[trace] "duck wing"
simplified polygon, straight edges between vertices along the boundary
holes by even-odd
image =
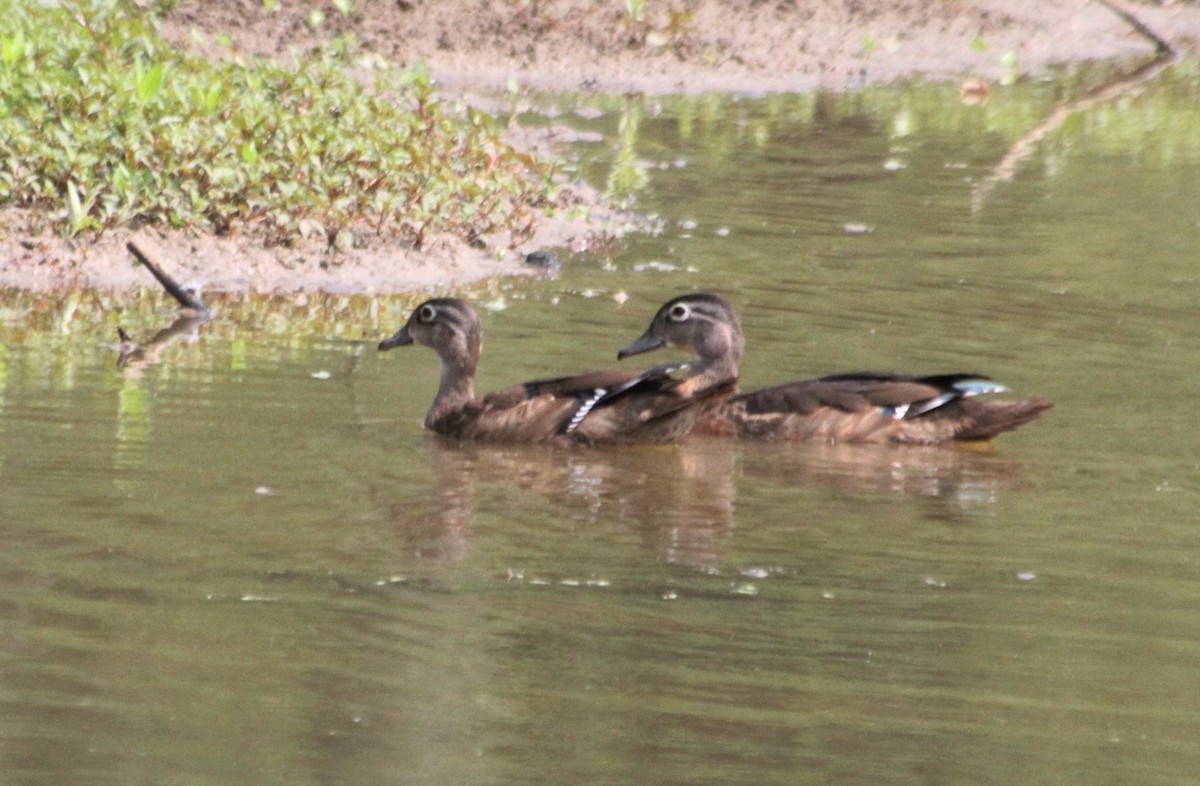
[[[1005,387],[981,375],[964,373],[918,376],[870,371],[838,374],[784,384],[734,397],[705,419],[701,430],[716,434],[794,440],[921,443],[928,444],[953,440],[986,440],[1031,421],[1052,406],[1041,398],[1020,401],[974,400],[976,395],[1006,391]]]
[[[855,413],[871,408],[883,409],[888,416],[898,419],[911,419],[928,413],[959,399],[986,393],[1006,392],[1007,388],[982,375],[962,373],[925,376],[919,376],[873,371],[834,374],[813,379],[787,383],[738,396],[735,400],[743,403],[748,414],[788,413],[809,414],[823,407]]]

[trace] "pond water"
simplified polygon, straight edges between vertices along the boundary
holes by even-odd
[[[486,338],[479,388],[610,364],[668,296],[699,288],[721,291],[740,308],[747,331],[744,387],[857,368],[990,373],[1024,395],[1049,397],[1056,409],[987,450],[709,443],[616,450],[456,447],[425,437],[419,423],[436,387],[436,359],[424,348],[375,352],[418,299],[315,298],[295,303],[216,297],[220,318],[136,365],[118,369],[112,345],[117,324],[143,337],[168,323],[172,307],[153,288],[136,297],[6,295],[0,303],[0,620],[0,756],[6,783],[671,783],[1169,784],[1193,782],[1200,766],[1200,448],[1193,429],[1200,351],[1194,316],[1200,293],[1200,79],[1186,63],[1128,96],[1084,111],[1034,145],[1009,180],[987,180],[1012,145],[1052,109],[1104,76],[1083,71],[997,93],[985,106],[962,105],[955,86],[924,85],[749,101],[710,97],[675,101],[578,99],[596,111],[553,118],[604,140],[571,146],[579,171],[660,218],[657,235],[631,237],[612,260],[569,259],[556,279],[491,282],[468,293],[483,307]]]

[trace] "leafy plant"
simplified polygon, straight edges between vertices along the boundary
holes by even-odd
[[[528,228],[534,208],[552,201],[551,168],[508,145],[490,116],[442,100],[422,70],[378,69],[374,86],[366,87],[347,73],[356,55],[354,41],[342,40],[288,64],[235,57],[214,61],[191,57],[167,45],[158,34],[155,20],[130,0],[65,0],[59,5],[0,0],[0,16],[9,20],[0,37],[0,204],[41,209],[61,232],[71,234],[148,223],[230,232],[255,232],[272,244],[292,241],[303,225],[322,227],[332,241],[343,230],[351,237],[373,232],[399,236],[418,245],[432,233],[451,233],[470,239],[502,229],[519,234]]]
[[[645,14],[645,0],[625,0],[626,14],[625,20],[631,35],[630,44],[639,46],[645,43],[646,37],[649,31]]]

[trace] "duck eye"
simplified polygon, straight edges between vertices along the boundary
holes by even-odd
[[[677,304],[672,307],[668,313],[668,317],[673,321],[683,321],[690,316],[690,310],[685,304]]]
[[[421,322],[428,323],[432,322],[436,316],[436,309],[432,306],[427,304],[421,307],[418,312],[418,317]]]

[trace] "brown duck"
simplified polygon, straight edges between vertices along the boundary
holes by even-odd
[[[669,373],[680,368],[679,364],[659,366],[642,372],[602,371],[567,377],[530,381],[476,399],[474,378],[481,351],[482,331],[478,316],[472,307],[460,299],[438,298],[420,304],[399,332],[379,344],[380,351],[413,344],[431,347],[441,359],[441,382],[424,422],[425,428],[448,437],[495,442],[540,442],[555,441],[584,443],[671,442],[688,435],[698,415],[736,392],[736,377],[712,381],[696,378],[674,379]]]
[[[1004,392],[1008,389],[980,375],[960,373],[929,376],[915,376],[882,372],[860,372],[839,374],[785,384],[732,397],[718,404],[697,422],[693,433],[768,439],[931,444],[950,441],[987,440],[1029,422],[1052,406],[1042,398],[1013,401],[975,399],[979,394]],[[735,378],[744,344],[740,321],[735,311],[723,298],[712,294],[690,294],[671,299],[658,310],[645,334],[618,352],[618,359],[666,346],[687,348],[695,354],[691,379]]]

